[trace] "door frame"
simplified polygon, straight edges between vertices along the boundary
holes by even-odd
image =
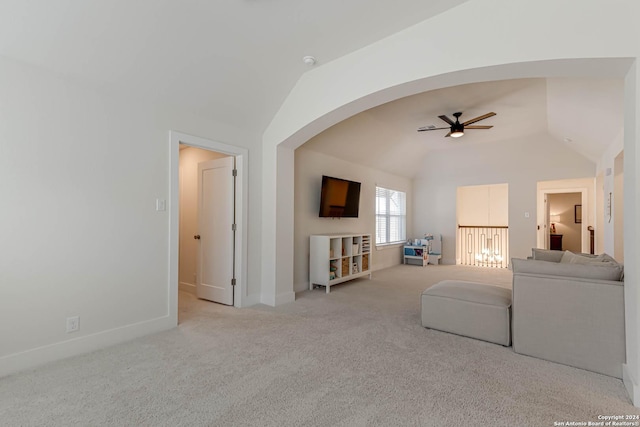
[[[537,221],[538,225],[537,236],[537,247],[549,249],[549,241],[548,230],[550,221],[548,209],[545,202],[548,194],[581,193],[581,201],[583,208],[583,218],[581,226],[581,252],[589,253],[590,243],[590,236],[587,228],[591,222],[590,208],[588,197],[588,189],[583,187],[574,187],[572,188],[547,188],[538,190],[537,201]]]
[[[170,192],[169,215],[169,261],[168,308],[169,314],[177,326],[179,274],[179,201],[179,147],[181,143],[190,146],[234,156],[236,160],[236,168],[237,172],[235,205],[237,226],[235,240],[235,269],[236,285],[234,289],[234,307],[243,307],[249,305],[247,290],[247,240],[248,220],[246,207],[248,206],[248,149],[234,146],[211,140],[174,131],[170,131]]]

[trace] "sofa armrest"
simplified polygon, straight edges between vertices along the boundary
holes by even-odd
[[[619,281],[601,280],[544,274],[518,272],[514,268],[513,283],[513,347],[515,352],[581,368],[611,376],[621,378],[622,365],[625,361],[624,290],[624,283]]]

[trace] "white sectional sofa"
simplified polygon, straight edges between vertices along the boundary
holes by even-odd
[[[622,377],[622,365],[625,361],[624,291],[623,266],[606,255],[598,256],[534,249],[531,259],[512,259],[513,280],[512,331],[513,350],[517,353],[531,356],[592,371],[618,378]]]

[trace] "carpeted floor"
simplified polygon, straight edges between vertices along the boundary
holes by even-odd
[[[598,422],[598,415],[640,414],[640,409],[632,406],[620,380],[582,370],[515,354],[510,348],[423,328],[420,324],[420,292],[445,277],[472,280],[510,287],[510,271],[451,266],[399,266],[374,273],[373,280],[362,279],[334,287],[328,296],[322,289],[300,293],[296,302],[275,308],[263,306],[236,309],[198,300],[188,293],[180,294],[180,325],[175,329],[0,379],[0,425],[5,426],[394,426],[551,426],[556,422]]]

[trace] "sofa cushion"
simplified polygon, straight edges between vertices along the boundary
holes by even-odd
[[[589,264],[599,265],[603,262],[611,262],[613,259],[605,259],[603,254],[597,256],[593,255],[579,254],[571,253],[573,252],[566,250],[568,251],[564,251],[563,255],[560,261],[561,263],[576,264],[591,265]],[[615,263],[615,261],[612,262]]]
[[[511,289],[481,283],[455,280],[444,280],[427,289],[421,294],[447,298],[451,298],[459,300],[483,304],[507,307],[511,306]]]
[[[585,254],[575,254],[566,250],[560,262],[563,263],[587,265],[604,266],[618,266],[621,271],[621,275],[619,280],[624,280],[624,265],[619,263],[613,258],[605,253],[599,255]]]
[[[621,265],[608,262],[599,262],[596,264],[581,264],[563,263],[535,260],[526,260],[513,258],[512,261],[512,266],[514,274],[521,273],[551,275],[570,277],[586,278],[596,280],[601,280],[618,281],[622,280],[623,269]]]
[[[427,328],[434,329],[509,346],[511,341],[510,336],[510,310],[512,293],[511,289],[479,283],[450,280],[445,280],[434,285],[422,293],[421,300],[421,313],[422,325]]]
[[[563,251],[551,250],[546,249],[532,248],[532,259],[537,260],[555,262],[560,262],[564,253]]]

